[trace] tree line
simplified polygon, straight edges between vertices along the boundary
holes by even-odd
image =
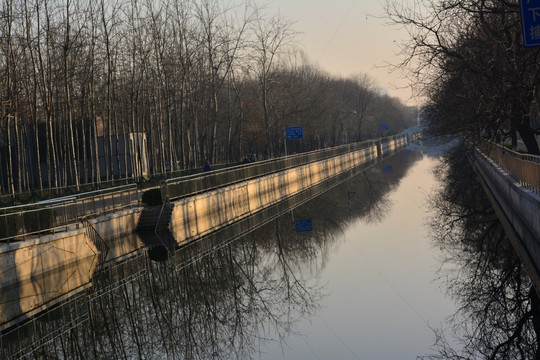
[[[511,144],[514,149],[518,147],[518,140],[521,139],[529,154],[540,154],[537,137],[540,133],[540,48],[528,48],[523,45],[523,31],[535,31],[521,28],[519,0],[492,0],[486,1],[464,0],[450,0],[444,1],[422,0],[412,6],[392,1],[387,2],[387,13],[394,23],[404,26],[409,30],[411,40],[403,46],[403,65],[407,65],[417,82],[418,90],[428,99],[422,113],[434,134],[459,134],[473,142],[484,139]]]
[[[250,0],[233,4],[215,0],[117,0],[113,1],[97,0],[7,0],[2,3],[0,18],[0,90],[1,94],[0,147],[0,194],[107,181],[124,176],[140,177],[140,170],[131,153],[129,134],[146,134],[150,174],[199,167],[206,157],[211,163],[229,163],[238,161],[244,153],[256,153],[268,158],[283,154],[283,128],[290,126],[305,126],[301,149],[306,150],[383,135],[378,129],[380,123],[390,124],[389,134],[398,132],[404,123],[411,124],[412,110],[378,90],[370,77],[364,74],[343,78],[334,77],[309,63],[298,44],[299,36],[290,20]]]

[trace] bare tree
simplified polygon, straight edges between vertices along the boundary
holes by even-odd
[[[297,34],[293,27],[293,22],[287,19],[277,15],[267,15],[264,8],[260,8],[256,10],[256,17],[252,27],[253,39],[252,41],[253,53],[252,59],[253,63],[250,70],[254,75],[258,82],[260,95],[260,102],[261,112],[264,123],[264,129],[268,144],[268,153],[273,155],[275,151],[272,138],[273,132],[279,133],[282,129],[275,129],[272,121],[269,100],[271,84],[275,79],[274,75],[279,65],[280,57],[286,55],[293,45]]]
[[[428,100],[427,114],[435,130],[453,131],[462,134],[472,141],[485,136],[492,139],[511,137],[515,146],[517,131],[530,153],[536,154],[540,152],[535,136],[540,131],[532,126],[531,119],[538,96],[537,85],[540,81],[539,50],[523,48],[518,3],[501,0],[483,2],[456,0],[440,2],[427,0],[416,3],[414,7],[408,7],[391,1],[387,2],[387,12],[392,21],[408,28],[411,35],[410,41],[404,45],[402,66],[408,66]]]

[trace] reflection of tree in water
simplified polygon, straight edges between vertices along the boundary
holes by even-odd
[[[538,297],[527,276],[523,265],[515,253],[504,231],[474,174],[462,148],[446,156],[444,164],[438,170],[444,183],[441,192],[433,198],[432,204],[436,212],[430,223],[434,244],[441,249],[444,264],[441,270],[441,279],[445,279],[447,291],[460,306],[451,319],[451,337],[442,330],[435,330],[436,342],[434,347],[435,353],[424,359],[540,359],[538,336],[540,332],[540,315]]]
[[[258,350],[261,344],[271,338],[285,340],[292,330],[293,324],[304,316],[314,313],[322,295],[320,286],[300,274],[301,263],[291,263],[291,253],[283,250],[280,239],[284,235],[274,233],[270,241],[274,243],[271,252],[260,246],[258,236],[253,234],[216,249],[197,261],[186,263],[172,259],[166,262],[152,262],[144,257],[111,268],[102,276],[101,285],[108,289],[90,294],[84,323],[69,330],[34,351],[35,358],[104,359],[116,359],[155,358],[164,359],[251,358]],[[45,326],[53,330],[56,324],[52,322]]]
[[[352,217],[351,221],[357,221],[358,218],[368,222],[379,222],[386,216],[392,205],[390,198],[391,192],[398,187],[401,181],[415,162],[420,160],[423,156],[420,152],[403,151],[386,159],[380,163],[366,171],[349,183],[350,207]]]
[[[275,226],[268,226],[258,231],[258,235],[267,234],[259,237],[262,244],[266,239],[270,239],[273,232],[280,234],[278,247],[283,255],[288,257],[289,264],[311,264],[312,272],[315,273],[324,267],[337,241],[349,225],[361,219],[370,222],[381,221],[388,212],[391,206],[389,195],[399,184],[401,180],[416,161],[421,160],[422,154],[415,152],[400,152],[341,184],[336,186],[315,199],[293,210],[293,219],[290,214],[280,217],[277,221]],[[314,232],[304,233],[295,233],[292,229],[294,219],[309,219],[313,221]],[[392,172],[386,172],[382,170],[388,166],[392,166]]]

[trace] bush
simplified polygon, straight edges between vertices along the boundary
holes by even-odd
[[[142,203],[148,206],[153,206],[162,205],[163,201],[162,199],[161,190],[159,189],[152,189],[145,191],[142,196]]]

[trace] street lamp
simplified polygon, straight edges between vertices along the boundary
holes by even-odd
[[[347,130],[343,123],[343,117],[342,110],[340,110],[340,121],[342,136],[342,144],[343,144],[347,143],[348,139],[348,134],[346,130]],[[356,110],[352,110],[351,109],[350,114],[357,114],[357,112]]]

